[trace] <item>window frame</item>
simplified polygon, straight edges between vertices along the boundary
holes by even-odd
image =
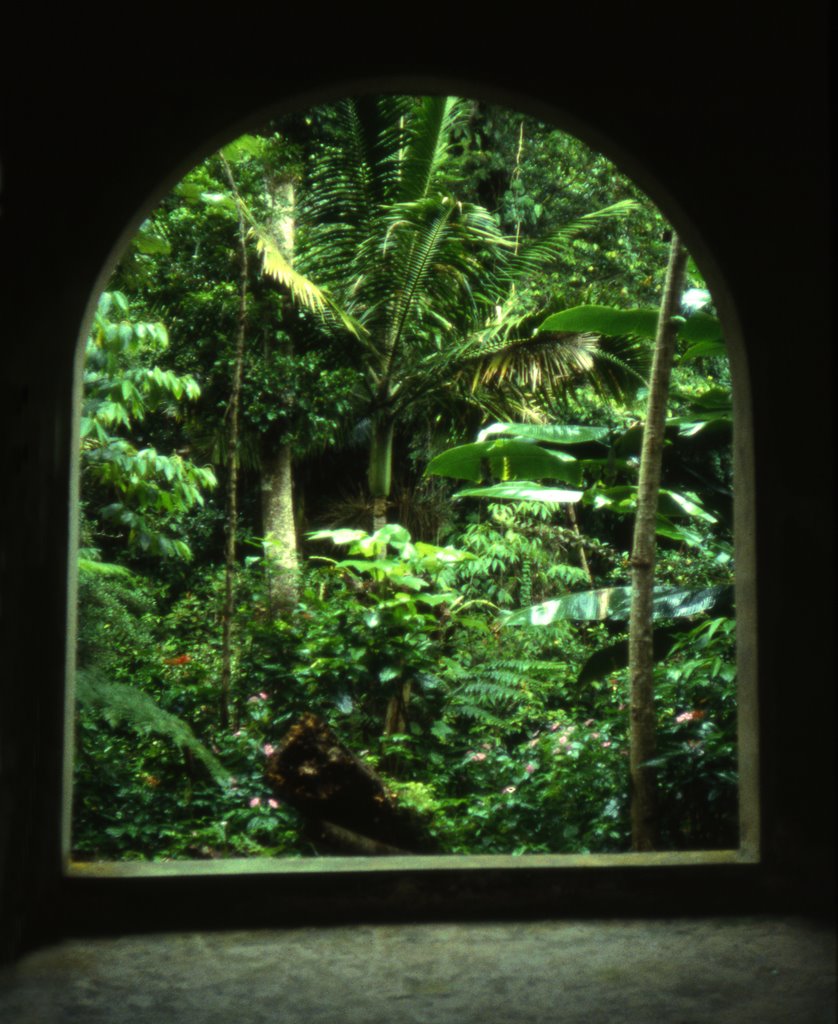
[[[682,892],[681,907],[709,908],[708,893],[736,887],[745,901],[756,885],[755,869],[761,862],[761,801],[758,700],[755,473],[749,363],[734,299],[721,270],[694,223],[652,172],[615,142],[572,115],[531,97],[450,83],[443,91],[471,95],[529,113],[597,148],[629,175],[673,223],[702,271],[723,325],[732,377],[733,419],[735,593],[737,613],[737,676],[740,845],[734,850],[575,855],[554,854],[361,858],[324,858],[305,862],[252,860],[181,861],[164,864],[129,862],[72,863],[70,856],[73,747],[76,564],[68,558],[68,610],[61,841],[63,903],[71,920],[81,922],[85,900],[103,900],[136,920],[165,921],[166,911],[155,913],[146,902],[148,892],[178,892],[188,920],[203,920],[199,893],[207,892],[210,901],[226,900],[236,920],[256,922],[275,919],[254,901],[254,884],[282,907],[281,920],[339,915],[472,913],[477,905],[525,912],[632,908],[641,900],[647,909],[656,905],[656,878],[671,876],[660,892]],[[75,346],[72,439],[78,439],[84,347],[98,295],[121,251],[145,217],[187,170],[221,145],[271,116],[310,107],[358,90],[349,82],[316,93],[281,101],[226,126],[159,184],[120,234],[97,278]],[[365,91],[440,92],[440,80],[410,78],[364,86]],[[79,463],[75,444],[71,466],[71,493],[77,493]],[[339,898],[345,884],[357,887],[359,899]],[[71,515],[69,551],[76,545],[76,521]]]

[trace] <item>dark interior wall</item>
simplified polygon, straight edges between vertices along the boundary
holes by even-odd
[[[3,665],[0,683],[0,955],[5,956],[62,924],[53,910],[62,898],[60,829],[69,501],[73,354],[87,306],[119,238],[141,214],[155,189],[161,192],[216,142],[231,137],[250,113],[300,96],[306,103],[360,82],[359,71],[409,91],[438,87],[517,103],[582,134],[623,163],[681,227],[694,252],[712,257],[706,270],[741,329],[750,368],[756,493],[756,553],[763,862],[750,877],[749,890],[768,910],[778,898],[786,908],[812,909],[831,902],[834,843],[834,732],[832,431],[833,399],[830,270],[826,20],[820,3],[796,4],[793,25],[768,25],[744,12],[736,24],[717,22],[705,11],[668,19],[665,39],[646,24],[612,30],[594,22],[567,32],[534,44],[538,26],[527,27],[527,48],[515,49],[495,32],[475,44],[467,35],[426,47],[422,60],[400,50],[400,63],[328,44],[283,60],[281,75],[256,74],[246,63],[224,78],[201,72],[179,78],[108,74],[91,81],[58,75],[39,85],[23,78],[7,82],[2,141],[3,200],[3,472],[2,596]],[[664,901],[684,880],[664,874],[650,882]]]

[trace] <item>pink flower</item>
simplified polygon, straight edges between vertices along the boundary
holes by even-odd
[[[482,744],[481,745],[482,749],[487,750],[491,750],[491,744],[489,743],[484,743]]]
[[[264,754],[268,757],[272,756],[275,752],[276,748],[271,744],[264,744],[263,749]]]
[[[537,746],[539,741],[537,737],[531,740],[527,743],[528,748],[533,748]]]
[[[560,726],[560,723],[556,722],[558,723],[554,723],[549,726],[551,732],[555,732]]]
[[[262,800],[258,797],[253,797],[249,802],[249,807],[254,808],[260,806]]]
[[[599,739],[599,738],[601,734],[598,732],[592,732],[591,734],[591,738],[594,739]]]
[[[525,767],[526,773],[530,775],[536,770],[537,766],[533,763],[528,763]]]
[[[675,721],[678,723],[682,723],[688,721],[695,721],[703,719],[705,716],[705,712],[700,710],[693,710],[684,712],[676,716]]]
[[[558,743],[562,746],[567,746],[570,741],[569,736],[565,734],[559,738]]]
[[[583,723],[585,727],[589,727],[593,725],[595,721],[594,719],[590,718]]]
[[[605,741],[601,744],[603,748],[607,748],[611,747],[612,743],[611,741]]]
[[[267,801],[269,806],[273,809],[279,809],[280,803],[276,799],[271,798]]]
[[[267,700],[268,696],[267,692],[263,691],[258,694],[258,697],[262,700]]]
[[[485,760],[487,756],[485,752],[480,752],[472,754],[470,760],[475,761],[481,762]]]

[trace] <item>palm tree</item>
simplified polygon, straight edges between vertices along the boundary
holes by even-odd
[[[368,487],[373,501],[373,528],[383,526],[391,487],[394,426],[430,404],[440,405],[490,385],[509,389],[530,379],[560,391],[581,374],[595,377],[605,389],[618,386],[616,375],[598,372],[607,354],[593,336],[567,335],[533,341],[527,329],[525,282],[534,274],[561,260],[572,237],[596,219],[626,215],[634,205],[628,200],[587,215],[529,246],[502,234],[494,217],[482,206],[458,201],[450,192],[444,173],[453,129],[466,110],[463,101],[449,97],[384,96],[345,100],[329,110],[325,138],[315,156],[309,182],[300,193],[297,249],[293,280],[278,245],[265,232],[259,235],[267,271],[297,291],[304,303],[314,308],[300,280],[317,281],[318,313],[337,330],[351,332],[365,376],[361,407],[369,423]],[[612,353],[610,366],[621,361]]]

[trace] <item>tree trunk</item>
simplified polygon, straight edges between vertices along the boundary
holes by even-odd
[[[394,421],[389,417],[378,417],[373,421],[368,474],[368,484],[373,503],[373,533],[382,528],[387,523],[387,509],[392,480],[392,452],[394,429]]]
[[[299,596],[299,568],[296,521],[294,509],[292,446],[287,442],[270,439],[263,442],[261,458],[262,522],[263,548],[267,570],[271,614],[293,607]],[[295,241],[295,189],[292,181],[285,181],[280,187],[280,202],[273,221],[273,230],[278,239],[280,248],[288,263],[293,264]],[[292,341],[284,342],[287,352],[292,353]]]
[[[640,465],[637,506],[631,562],[631,607],[629,628],[630,708],[630,753],[632,848],[639,851],[656,849],[658,837],[657,781],[655,769],[646,763],[654,757],[656,746],[656,722],[654,700],[652,609],[656,547],[657,510],[661,476],[667,400],[678,324],[672,319],[677,315],[684,284],[687,255],[677,236],[673,234],[665,286],[661,304],[650,381]]]
[[[222,637],[220,693],[220,721],[222,729],[228,729],[230,722],[230,701],[232,674],[232,631],[235,603],[234,586],[236,566],[237,519],[238,515],[239,421],[242,375],[247,323],[248,274],[247,227],[243,216],[239,210],[238,236],[240,263],[239,307],[232,383],[228,411],[227,462],[228,467],[226,540],[225,547],[225,594],[222,612]],[[223,167],[232,190],[236,195],[236,186],[229,163],[222,157]]]
[[[292,452],[289,443],[276,446],[265,445],[261,459],[263,543],[268,576],[269,593],[272,612],[283,610],[293,606],[297,601],[299,580],[299,566],[293,498]]]

